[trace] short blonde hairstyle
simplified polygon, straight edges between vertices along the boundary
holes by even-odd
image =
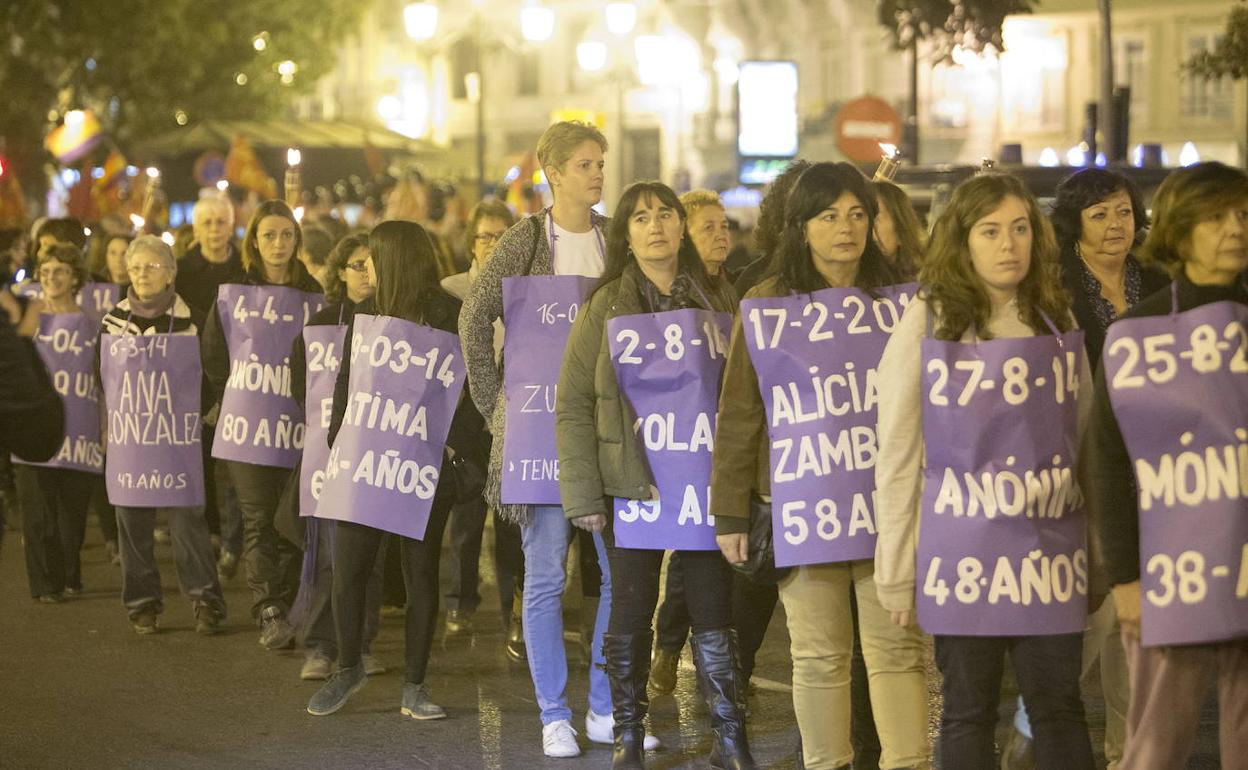
[[[537,158],[542,168],[551,167],[562,170],[563,166],[568,162],[576,148],[587,141],[594,141],[604,153],[608,151],[608,143],[605,137],[597,127],[581,121],[560,121],[548,127],[539,138],[537,149]]]
[[[727,210],[718,193],[708,189],[696,189],[682,194],[679,199],[686,211],[687,216],[690,220],[701,209],[712,206]]]

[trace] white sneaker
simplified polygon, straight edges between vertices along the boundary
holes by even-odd
[[[568,720],[559,720],[543,726],[543,749],[546,756],[556,758],[567,758],[578,757],[582,751],[576,741],[576,732]]]
[[[599,715],[591,709],[586,713],[585,725],[587,737],[593,742],[603,744],[614,744],[614,719],[613,714]],[[651,751],[660,749],[662,745],[658,737],[647,733],[644,738],[643,743],[644,750]]]

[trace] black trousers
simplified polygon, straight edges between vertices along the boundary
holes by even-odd
[[[612,578],[612,598],[608,633],[615,635],[647,633],[651,630],[659,589],[659,580],[664,551],[623,548],[608,545],[607,552]],[[732,570],[718,551],[681,551],[680,558],[691,630],[696,633],[730,627],[732,619]]]
[[[1037,770],[1091,770],[1094,763],[1079,684],[1081,670],[1082,634],[1007,637],[935,636],[936,661],[943,676],[943,710],[940,739],[941,766],[963,770],[994,770],[994,737],[1005,654],[1008,650],[1032,728]]]
[[[22,508],[26,563],[29,586],[32,597],[59,594],[67,588],[82,590],[80,552],[85,536],[87,512],[92,486],[99,475],[75,470],[14,464],[17,489]]]
[[[95,512],[103,538],[106,542],[110,541],[117,545],[118,539],[118,523],[115,508],[108,500],[107,495],[106,484],[103,475],[98,475],[93,483],[89,500],[91,509]]]
[[[248,586],[252,593],[252,615],[257,618],[265,608],[275,605],[283,615],[288,612],[298,591],[301,566],[301,550],[278,533],[274,526],[274,519],[281,492],[290,474],[289,469],[228,461],[229,474],[237,492],[244,519],[244,537],[243,560]]]
[[[443,535],[453,502],[451,493],[435,494],[424,541],[399,536],[398,541],[407,596],[405,628],[406,681],[417,684],[424,683],[439,608],[439,560]],[[333,610],[337,636],[339,669],[359,664],[365,635],[366,587],[372,574],[382,540],[387,534],[383,530],[339,520],[335,538],[333,588]]]
[[[479,496],[471,501],[454,506],[450,522],[449,585],[446,595],[448,609],[472,612],[478,608],[481,598],[479,591],[479,563],[487,513],[487,503]],[[501,612],[505,624],[509,621],[515,586],[523,584],[523,556],[519,527],[505,521],[494,512],[494,556]]]
[[[753,671],[757,652],[763,642],[778,599],[778,589],[773,585],[759,584],[736,572],[731,570],[731,602],[732,624],[738,635],[740,662],[744,678],[748,681]],[[657,645],[664,650],[677,652],[683,648],[690,626],[690,618],[686,595],[683,566],[686,552],[674,552],[669,562],[664,601],[659,609],[656,637]]]

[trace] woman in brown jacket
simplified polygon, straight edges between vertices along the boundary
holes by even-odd
[[[894,626],[876,596],[870,559],[799,565],[778,584],[791,638],[794,707],[802,739],[804,768],[826,770],[848,768],[853,755],[850,739],[850,659],[852,643],[851,594],[857,595],[859,625],[882,753],[880,767],[889,770],[926,764],[926,697],[919,629]],[[803,171],[786,201],[783,233],[773,260],[775,274],[754,287],[744,299],[804,294],[824,289],[854,287],[869,292],[900,281],[871,236],[876,209],[875,198],[865,177],[849,163],[818,163]],[[749,555],[748,529],[752,497],[770,505],[772,471],[766,410],[739,316],[734,324],[718,418],[711,491],[719,545],[730,564],[745,564]]]

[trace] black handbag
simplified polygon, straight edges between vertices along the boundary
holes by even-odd
[[[486,475],[483,469],[476,463],[468,459],[463,454],[457,454],[448,461],[452,471],[456,504],[467,503],[481,496],[484,492],[486,481]]]
[[[732,567],[760,585],[775,585],[785,578],[791,571],[793,567],[776,567],[774,553],[771,504],[753,496],[750,505],[747,562]]]

